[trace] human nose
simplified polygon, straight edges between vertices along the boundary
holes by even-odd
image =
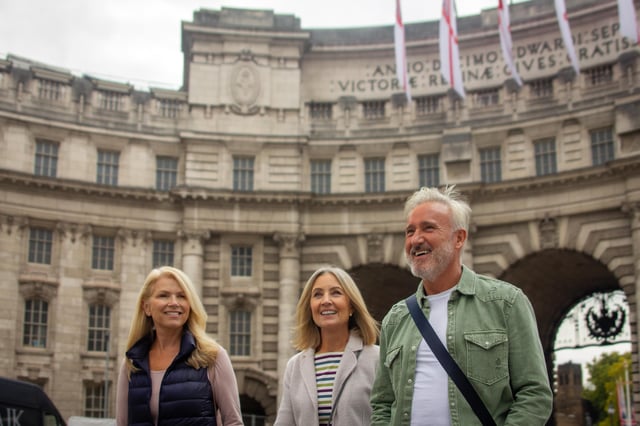
[[[169,299],[169,304],[172,305],[178,305],[178,299],[176,295],[171,295]]]

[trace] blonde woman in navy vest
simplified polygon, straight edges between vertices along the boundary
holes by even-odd
[[[371,410],[369,398],[378,362],[379,348],[376,344],[379,330],[377,323],[368,311],[360,291],[348,273],[337,267],[323,267],[314,272],[305,285],[296,308],[296,325],[294,333],[294,347],[300,351],[289,360],[284,373],[282,395],[275,426],[362,426],[370,424]]]
[[[117,387],[116,416],[117,425],[149,425],[243,425],[236,379],[227,352],[205,333],[207,315],[191,281],[185,273],[173,267],[164,266],[150,272],[146,279],[138,297],[126,346],[126,357],[119,374]]]

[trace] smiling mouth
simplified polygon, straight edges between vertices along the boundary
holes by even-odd
[[[413,250],[411,251],[411,255],[414,257],[418,257],[426,255],[432,252],[432,250],[430,249],[423,249],[419,250]]]
[[[331,310],[329,311],[322,311],[320,314],[322,315],[320,316],[333,315],[337,313],[337,311]]]

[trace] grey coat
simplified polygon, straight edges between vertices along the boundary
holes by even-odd
[[[375,345],[363,346],[362,338],[352,333],[346,346],[336,374],[333,392],[333,402],[334,412],[332,420],[332,426],[369,426],[372,411],[369,399],[379,360],[379,346]],[[284,373],[282,397],[274,426],[311,426],[318,425],[318,406],[314,359],[315,349],[306,349],[292,357],[288,362]]]

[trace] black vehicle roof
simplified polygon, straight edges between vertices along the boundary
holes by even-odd
[[[41,387],[28,382],[2,377],[0,377],[0,404],[13,404],[19,406],[37,409],[55,414],[61,419],[63,418],[53,403]]]

